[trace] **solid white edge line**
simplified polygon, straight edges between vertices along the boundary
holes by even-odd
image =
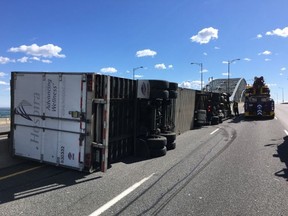
[[[286,130],[284,130],[285,133],[288,137],[288,131]]]
[[[151,175],[147,177],[136,183],[130,187],[114,198],[108,202],[92,213],[88,216],[97,216],[101,214],[105,211],[111,207],[126,196],[137,188],[141,185],[146,181],[152,177],[155,173],[152,173]]]
[[[210,135],[212,135],[217,132],[220,128],[215,129],[212,133],[211,131]]]

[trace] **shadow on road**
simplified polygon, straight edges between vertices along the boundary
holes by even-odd
[[[263,116],[255,117],[244,117],[244,114],[240,114],[239,116],[233,116],[228,123],[240,123],[242,121],[250,122],[259,121],[263,121],[272,120],[275,118],[267,117],[261,117]]]
[[[234,116],[227,122],[230,123],[238,123],[244,120],[244,116],[241,114],[238,116]]]
[[[76,171],[63,168],[50,166],[46,165],[40,167],[39,164],[35,164],[30,163],[25,169],[30,171],[24,173],[20,171],[16,174],[5,169],[2,169],[0,173],[0,205],[4,203],[13,201],[53,191],[65,188],[71,186],[84,183],[102,178],[97,174],[91,174],[83,172]],[[20,168],[23,170],[23,167]],[[2,174],[5,173],[5,175]]]
[[[285,178],[288,182],[288,136],[287,136],[283,138],[283,143],[277,146],[277,154],[274,154],[273,157],[279,157],[280,161],[284,163],[285,163],[286,168],[285,166],[282,170],[277,171],[275,174],[276,176]]]

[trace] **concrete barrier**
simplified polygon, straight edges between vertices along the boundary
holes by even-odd
[[[0,118],[0,125],[10,125],[10,118]]]

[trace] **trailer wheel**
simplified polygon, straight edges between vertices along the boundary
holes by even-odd
[[[176,133],[169,131],[162,133],[159,135],[166,137],[167,141],[167,147],[169,143],[170,144],[173,143],[176,139]]]
[[[223,118],[221,117],[219,117],[219,123],[223,123]]]
[[[169,83],[168,81],[160,80],[149,80],[150,85],[150,89],[152,89],[165,90],[169,88]]]
[[[154,90],[156,89],[150,91],[150,98],[153,99],[168,99],[169,97],[169,92],[166,90],[158,90],[160,89],[156,90],[158,89]]]
[[[166,155],[167,151],[167,149],[165,145],[162,149],[151,149],[150,151],[150,155],[152,158],[156,157],[160,157]]]
[[[213,116],[211,119],[211,123],[212,125],[216,125],[219,124],[219,117],[217,116]]]
[[[167,150],[172,150],[176,148],[176,144],[174,141],[173,143],[169,143],[169,145],[167,142],[167,147],[166,145]]]
[[[178,88],[178,83],[173,82],[169,82],[169,90],[174,90],[175,92]]]
[[[170,90],[169,93],[169,98],[172,99],[176,99],[178,96],[178,92],[174,90]]]
[[[149,148],[151,152],[151,150],[157,150],[162,149],[167,146],[167,141],[166,137],[162,136],[154,135],[155,136],[148,137],[146,141]]]
[[[149,148],[146,141],[142,138],[136,138],[135,152],[137,157],[145,158],[149,158]]]

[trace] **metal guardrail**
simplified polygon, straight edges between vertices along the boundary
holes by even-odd
[[[0,136],[5,135],[9,135],[10,131],[3,131],[5,132],[0,132]]]

